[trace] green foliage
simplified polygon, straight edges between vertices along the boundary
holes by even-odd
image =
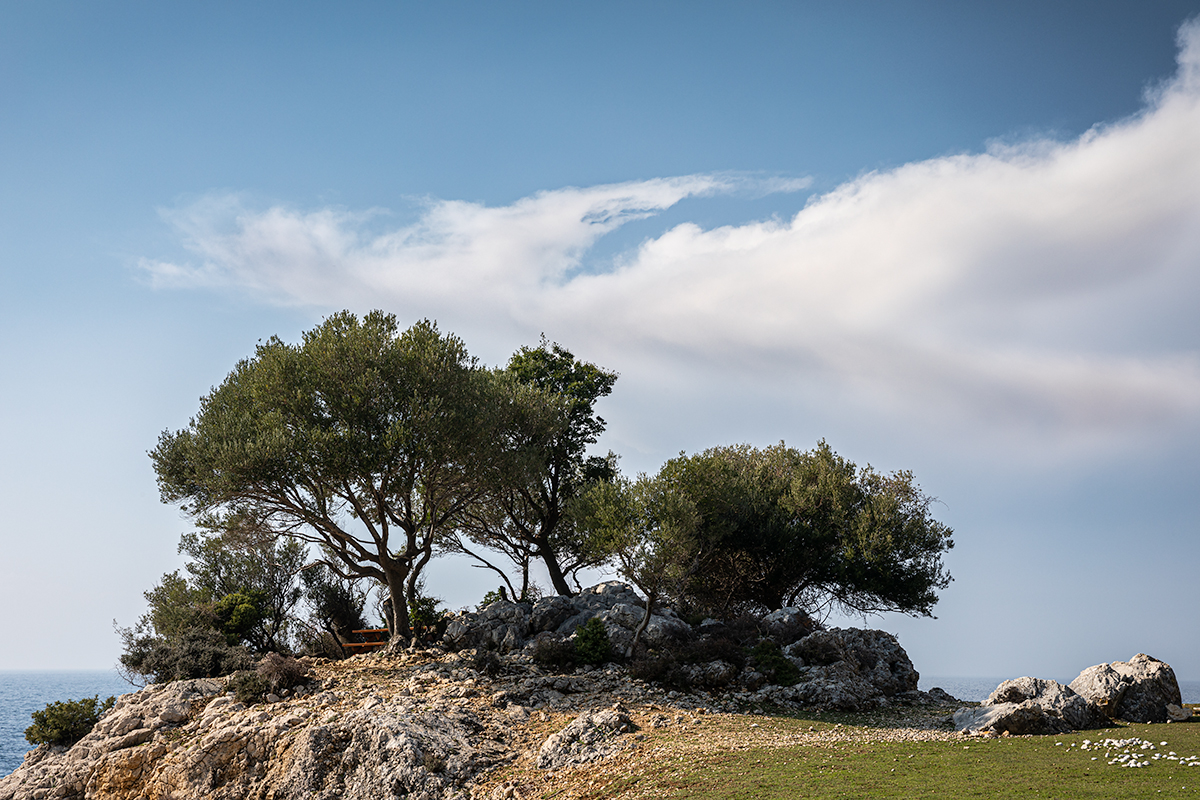
[[[97,696],[90,698],[52,702],[39,711],[32,712],[33,724],[26,729],[25,738],[32,745],[48,744],[57,746],[70,747],[89,733],[104,713],[113,707],[116,698],[111,696],[102,703]]]
[[[232,674],[227,682],[226,689],[234,692],[237,700],[248,706],[262,701],[270,688],[268,681],[256,671],[242,670]]]
[[[593,412],[596,401],[610,393],[618,375],[578,359],[561,345],[543,340],[538,347],[522,347],[510,360],[505,375],[554,399],[562,415],[547,438],[544,428],[527,425],[523,437],[528,444],[523,468],[498,475],[499,480],[492,485],[488,502],[463,519],[463,530],[471,542],[506,555],[521,571],[521,589],[512,594],[528,600],[530,562],[540,558],[546,566],[554,592],[563,595],[572,594],[566,578],[582,568],[597,564],[604,556],[587,548],[586,539],[577,531],[570,513],[570,504],[589,484],[613,476],[615,458],[585,457],[586,448],[595,443],[605,427],[605,421]],[[503,571],[472,550],[460,539],[450,548],[476,558],[480,565],[498,572],[508,580]]]
[[[320,563],[301,572],[304,595],[309,607],[309,628],[302,641],[307,652],[323,657],[335,659],[344,657],[345,653],[339,643],[353,641],[353,631],[368,628],[364,613],[368,593],[359,587],[359,582],[338,576],[326,564]]]
[[[750,655],[750,660],[759,672],[766,676],[770,683],[785,686],[791,686],[798,682],[800,678],[799,670],[782,652],[778,644],[771,640],[765,638],[753,648]]]
[[[668,461],[656,476],[598,486],[585,498],[587,527],[619,564],[622,574],[645,591],[673,596],[685,612],[728,618],[742,611],[799,605],[814,611],[833,606],[860,613],[891,611],[930,616],[938,591],[950,583],[940,557],[953,546],[950,529],[930,517],[931,498],[921,493],[909,472],[882,475],[867,467],[859,469],[821,442],[814,451],[801,452],[781,444],[763,451],[746,445],[718,448]]]
[[[593,617],[576,629],[575,650],[579,661],[586,664],[601,664],[608,660],[611,653],[611,645],[607,631],[602,621],[598,617]]]
[[[249,590],[226,595],[213,606],[218,628],[224,634],[231,645],[241,642],[251,630],[260,625],[265,617],[266,595],[260,590]]]
[[[253,666],[253,656],[244,646],[231,646],[223,634],[212,628],[192,628],[168,638],[151,635],[135,629],[120,630],[124,643],[124,651],[119,658],[123,670],[133,676],[143,676],[156,683],[186,679],[220,677]]]
[[[445,631],[448,620],[444,612],[440,607],[441,603],[439,598],[428,596],[423,594],[423,583],[409,598],[408,604],[411,624],[414,636],[425,638],[439,638]]]
[[[543,635],[536,639],[531,659],[542,668],[563,672],[573,670],[578,662],[578,657],[575,643],[567,639],[552,635]]]
[[[188,584],[200,595],[213,602],[237,593],[252,598],[256,619],[253,624],[235,624],[237,639],[258,653],[289,649],[292,634],[293,612],[302,595],[297,575],[307,559],[307,548],[300,542],[289,539],[280,540],[247,513],[223,519],[200,518],[201,531],[184,533],[178,551],[191,559],[184,567],[189,574]]]
[[[530,432],[551,431],[562,412],[541,393],[478,366],[459,338],[440,333],[434,323],[424,320],[401,332],[394,316],[376,310],[361,320],[349,312],[334,314],[292,346],[274,337],[259,346],[254,357],[239,362],[222,384],[203,399],[199,412],[184,430],[163,432],[152,456],[162,499],[219,528],[240,517],[274,537],[287,536],[321,545],[346,575],[376,580],[388,586],[397,628],[405,636],[409,631],[405,590],[418,578],[438,542],[453,531],[457,520],[509,471],[523,468]]]
[[[477,607],[478,610],[481,610],[492,603],[497,602],[510,600],[506,590],[503,586],[495,590],[491,590],[486,593]]]

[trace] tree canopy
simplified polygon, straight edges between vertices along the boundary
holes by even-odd
[[[435,324],[424,320],[401,332],[394,316],[376,310],[360,320],[348,311],[332,315],[294,346],[273,337],[237,365],[221,385],[202,398],[199,412],[182,431],[165,431],[151,454],[163,501],[177,503],[208,527],[221,527],[235,517],[260,530],[321,546],[322,562],[338,576],[375,579],[388,587],[397,632],[409,634],[407,599],[416,597],[422,573],[440,539],[452,531],[458,518],[506,476],[520,475],[563,427],[564,409],[552,396],[502,373],[481,368],[456,336],[440,333]]]
[[[807,453],[780,444],[763,450],[746,445],[716,448],[668,461],[657,475],[596,490],[589,498],[589,525],[632,581],[645,574],[662,589],[674,575],[674,599],[703,612],[726,615],[749,609],[773,609],[797,605],[814,612],[833,606],[859,613],[891,611],[930,616],[938,594],[951,580],[940,559],[953,545],[951,529],[930,517],[931,498],[923,494],[908,471],[884,475],[841,458],[823,442]]]
[[[594,413],[594,402],[610,393],[618,375],[576,358],[568,349],[543,339],[538,347],[523,347],[512,356],[505,372],[509,377],[561,400],[566,410],[565,424],[541,447],[532,452],[528,470],[497,476],[501,479],[490,488],[486,502],[475,505],[459,520],[463,533],[471,542],[504,554],[521,570],[522,586],[519,592],[509,583],[515,597],[526,597],[529,587],[530,562],[539,558],[545,566],[555,593],[562,595],[572,594],[566,577],[582,567],[596,564],[600,559],[579,534],[569,512],[571,503],[589,483],[610,478],[615,470],[615,457],[587,457],[586,448],[595,443],[605,427],[605,421]],[[453,548],[470,554],[508,580],[503,571],[486,561],[459,539]]]

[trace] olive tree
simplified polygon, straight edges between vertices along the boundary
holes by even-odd
[[[833,607],[861,614],[888,611],[930,616],[939,591],[951,582],[941,558],[953,545],[951,529],[931,517],[932,498],[921,492],[908,471],[883,474],[841,458],[824,441],[807,453],[781,444],[762,450],[746,445],[717,448],[669,460],[654,477],[618,483],[595,494],[589,515],[593,529],[625,532],[607,537],[608,551],[622,573],[646,592],[638,576],[645,574],[660,587],[673,582],[676,601],[697,611],[726,616],[745,610],[801,606],[814,613]]]
[[[588,539],[592,551],[602,554],[615,565],[618,573],[642,591],[646,599],[646,607],[626,656],[632,656],[658,602],[678,598],[702,563],[704,542],[697,536],[701,520],[691,499],[668,480],[640,475],[634,482],[621,477],[594,484],[571,505],[579,531]]]
[[[460,519],[462,535],[448,548],[472,556],[483,566],[499,573],[517,599],[528,596],[530,564],[539,559],[545,566],[555,593],[562,595],[573,594],[566,578],[579,569],[599,563],[598,553],[588,548],[569,514],[570,504],[589,484],[610,478],[615,472],[615,456],[589,458],[585,452],[603,432],[606,422],[593,411],[597,400],[610,394],[618,375],[578,359],[566,348],[543,339],[538,347],[523,347],[513,355],[504,373],[511,378],[559,399],[566,412],[565,424],[539,448],[532,451],[525,470],[496,475],[500,479],[490,487],[486,502],[475,505]],[[518,567],[521,575],[521,588],[518,592],[505,573],[466,542],[502,553]]]
[[[162,498],[215,527],[237,516],[258,529],[319,546],[320,562],[342,578],[374,578],[388,588],[395,634],[409,636],[408,601],[418,594],[422,573],[440,539],[455,529],[458,519],[506,474],[522,474],[528,459],[561,429],[562,407],[545,393],[478,365],[461,340],[425,320],[401,331],[394,316],[375,310],[360,320],[348,311],[334,314],[292,346],[275,337],[258,346],[254,356],[239,362],[223,383],[202,399],[199,412],[183,430],[164,432],[151,454]]]

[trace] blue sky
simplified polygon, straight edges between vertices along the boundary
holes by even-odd
[[[268,335],[293,339],[333,310],[384,308],[409,321],[432,316],[492,365],[542,333],[622,375],[601,411],[611,424],[602,445],[621,453],[626,471],[654,470],[675,453],[742,441],[810,446],[822,438],[856,462],[912,471],[958,535],[938,619],[872,618],[866,624],[896,632],[924,674],[1073,676],[1086,666],[1146,652],[1172,662],[1181,678],[1200,679],[1200,643],[1189,633],[1197,601],[1200,386],[1200,31],[1200,2],[597,4],[44,3],[0,5],[0,520],[0,608],[6,609],[0,669],[111,666],[120,650],[111,623],[131,624],[142,610],[141,592],[181,563],[174,549],[187,521],[158,501],[147,453],[161,430],[185,425],[201,396]],[[441,564],[429,587],[455,607],[483,596],[476,572]]]

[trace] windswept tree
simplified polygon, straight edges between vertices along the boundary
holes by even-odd
[[[615,473],[615,455],[587,457],[586,449],[595,443],[605,428],[605,421],[594,413],[595,401],[610,394],[618,375],[576,358],[568,349],[543,339],[538,347],[523,347],[512,356],[505,372],[509,377],[560,399],[566,408],[566,424],[525,463],[526,469],[497,475],[498,479],[489,490],[487,502],[472,506],[460,519],[461,537],[448,548],[471,555],[484,566],[498,572],[518,599],[528,594],[530,565],[538,559],[544,564],[555,592],[563,596],[573,594],[567,578],[582,567],[596,565],[603,557],[588,547],[586,538],[579,534],[569,512],[571,503],[589,484],[610,479]],[[479,546],[502,553],[519,568],[522,586],[518,592],[502,569],[481,556]]]
[[[373,578],[388,587],[395,633],[409,636],[408,601],[418,596],[422,573],[440,539],[455,529],[456,521],[506,475],[524,473],[531,458],[550,442],[562,426],[562,405],[543,392],[503,374],[481,368],[459,339],[424,320],[401,332],[394,316],[376,310],[360,320],[348,311],[335,314],[293,346],[274,337],[258,347],[254,357],[239,362],[222,384],[202,399],[199,413],[184,430],[164,432],[151,454],[163,502],[176,503],[211,527],[238,518],[258,530],[319,545],[320,561],[340,578]]]
[[[949,578],[941,558],[953,545],[951,529],[931,517],[932,498],[922,493],[908,471],[882,475],[868,466],[859,468],[822,442],[808,453],[781,444],[762,450],[746,445],[717,448],[669,460],[655,477],[619,483],[590,496],[589,527],[607,533],[608,549],[623,574],[647,591],[639,576],[647,575],[660,589],[672,585],[676,601],[697,611],[725,616],[743,611],[799,606],[815,614],[834,606],[857,614],[890,611],[929,616]]]
[[[634,481],[619,477],[592,485],[573,505],[576,525],[594,552],[604,554],[615,566],[619,574],[642,591],[646,599],[646,608],[625,656],[632,657],[658,603],[679,598],[703,562],[705,544],[698,536],[701,521],[693,500],[667,479],[641,475]]]

